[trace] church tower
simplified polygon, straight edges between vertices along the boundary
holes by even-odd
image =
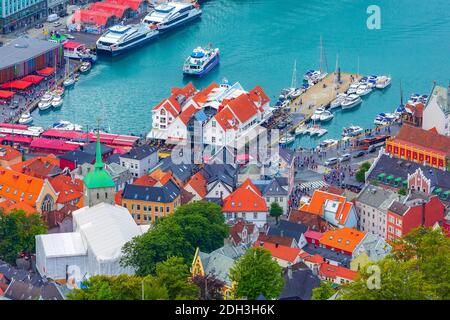
[[[91,207],[96,205],[100,203],[108,203],[114,206],[115,202],[115,185],[113,179],[105,169],[102,159],[102,154],[101,150],[100,137],[99,133],[97,133],[96,152],[96,159],[94,169],[90,172],[84,177],[84,205]]]

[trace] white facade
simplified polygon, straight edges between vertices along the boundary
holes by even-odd
[[[270,207],[273,202],[277,203],[281,206],[283,210],[283,214],[287,214],[288,212],[288,196],[283,196],[277,195],[279,196],[265,196],[266,202],[268,207],[270,208]]]
[[[214,182],[207,186],[207,193],[206,198],[223,198],[223,199],[229,196],[231,192],[226,185],[222,182]]]
[[[167,131],[168,131],[167,137],[168,139],[181,140],[187,140],[188,136],[188,134],[187,125],[182,121],[180,117],[177,117],[169,126]]]
[[[146,174],[157,165],[159,159],[158,156],[158,152],[153,152],[146,157],[141,159],[134,159],[126,157],[119,157],[121,166],[128,169],[132,175],[133,178],[136,179]]]
[[[434,128],[438,131],[438,133],[446,136],[450,136],[450,90],[439,86],[435,86],[431,95],[429,99],[430,99],[426,107],[423,112],[423,120],[422,129],[428,130]]]
[[[248,222],[255,224],[259,229],[263,228],[264,226],[267,222],[267,212],[226,212],[224,213],[226,221],[227,220],[235,220],[241,218],[247,221]]]
[[[36,264],[38,272],[43,276],[56,280],[65,279],[72,276],[76,282],[94,275],[105,275],[134,274],[134,269],[129,267],[122,267],[119,262],[122,254],[121,250],[124,244],[147,230],[140,227],[135,223],[127,209],[119,206],[102,203],[92,207],[85,207],[73,212],[73,233],[42,235],[36,236]]]

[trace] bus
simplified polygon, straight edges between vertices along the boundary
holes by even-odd
[[[381,147],[385,145],[386,140],[387,140],[391,137],[388,135],[384,135],[382,136],[377,136],[373,138],[365,139],[361,141],[360,145],[362,149],[363,150],[367,150],[370,148],[376,148]]]

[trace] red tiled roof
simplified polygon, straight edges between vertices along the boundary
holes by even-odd
[[[186,185],[190,185],[193,190],[203,199],[206,195],[207,191],[206,187],[207,181],[201,172],[201,170],[194,175],[189,180]]]
[[[258,238],[258,241],[261,242],[268,242],[273,244],[277,244],[289,247],[292,247],[292,245],[294,241],[294,239],[290,237],[278,236],[271,235],[267,235],[263,233],[261,233]]]
[[[348,252],[353,252],[357,246],[363,239],[366,233],[350,228],[345,227],[341,229],[331,230],[325,232],[320,240],[320,244]]]
[[[324,258],[318,254],[314,254],[316,255],[309,255],[303,258],[306,261],[316,264],[322,264],[324,262]]]
[[[156,180],[149,175],[145,175],[138,178],[139,179],[134,180],[133,184],[135,185],[148,186],[150,187],[155,185],[157,182],[157,180]]]
[[[165,99],[158,104],[152,111],[155,111],[161,108],[164,108],[167,112],[171,113],[173,117],[177,117],[180,112],[181,112],[181,108],[180,104],[176,98],[175,96],[170,96],[169,98]]]
[[[214,118],[221,127],[225,130],[227,130],[232,129],[237,130],[239,122],[238,121],[234,116],[230,109],[226,108],[224,109],[223,109],[214,116]]]
[[[171,92],[173,96],[183,95],[186,99],[187,98],[193,95],[197,90],[194,85],[190,81],[185,87],[181,88],[172,88]]]
[[[183,111],[181,113],[179,116],[180,120],[186,125],[192,116],[198,109],[195,108],[194,105],[191,105]]]
[[[256,103],[260,103],[260,106],[262,106],[268,103],[270,100],[266,93],[264,91],[260,85],[257,86],[249,92],[250,98]],[[261,113],[263,111],[262,108],[260,109]]]
[[[265,200],[262,196],[260,192],[252,182],[248,179],[232,193],[224,199],[223,208],[223,212],[267,212],[268,208]]]
[[[76,204],[79,208],[83,207],[83,181],[79,179],[72,179],[70,176],[60,175],[49,180],[53,188],[58,194],[57,203],[65,204],[74,200],[79,199],[78,203]]]
[[[298,210],[292,209],[289,215],[288,219],[290,222],[301,223],[305,224],[310,229],[316,231],[324,232],[330,229],[334,229],[329,223],[324,220],[321,216],[304,212]]]
[[[400,129],[397,135],[394,139],[395,142],[400,143],[404,143],[437,153],[446,155],[450,157],[450,137],[438,134],[432,131],[428,131],[421,128],[408,125],[404,124]]]
[[[324,277],[328,278],[335,279],[338,277],[354,281],[358,276],[358,272],[353,271],[349,269],[339,266],[332,265],[330,264],[324,263],[320,266],[319,270],[319,274]]]
[[[246,122],[257,114],[257,108],[254,102],[250,98],[247,94],[242,94],[234,99],[228,100],[225,108],[229,107],[233,113],[238,119],[242,123]]]
[[[299,257],[301,250],[297,248],[293,248],[286,246],[282,245],[278,245],[268,242],[264,242],[263,247],[271,252],[272,256],[278,259],[286,261],[293,263],[295,263],[297,258]],[[260,247],[261,245],[261,241],[256,241],[254,247]]]
[[[207,100],[208,95],[214,90],[214,89],[220,87],[217,85],[218,84],[214,82],[204,89],[200,91],[196,94],[194,95],[193,99],[196,103],[201,104],[205,103]]]
[[[22,157],[22,153],[18,151],[14,148],[6,145],[2,145],[0,148],[4,150],[0,153],[0,160],[9,161],[16,158],[20,157],[20,158]]]
[[[34,177],[43,178],[47,177],[54,170],[59,168],[60,164],[59,159],[52,155],[48,155],[50,156],[32,158],[12,166],[11,165],[11,169],[17,172],[23,173]]]

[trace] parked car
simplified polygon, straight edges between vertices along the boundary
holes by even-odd
[[[347,154],[349,153],[342,155],[339,159],[340,163],[341,162],[349,161],[351,158],[351,154]]]
[[[359,158],[364,156],[365,154],[365,152],[364,151],[360,151],[356,153],[353,155],[353,158]]]
[[[62,25],[63,24],[59,21],[57,21],[53,23],[54,28],[55,27],[58,27]]]
[[[368,152],[371,153],[372,153],[376,152],[377,148],[375,145],[370,145],[368,148]]]
[[[338,163],[338,158],[332,157],[334,158],[331,158],[327,159],[324,163],[325,166],[330,166],[334,165]]]
[[[70,34],[69,34],[65,34],[63,35],[67,37],[67,39],[72,40],[76,38],[72,35]]]
[[[50,14],[47,19],[47,22],[54,22],[58,20],[59,20],[59,16],[56,14]]]
[[[41,23],[39,23],[35,25],[36,30],[37,29],[40,29],[44,27],[45,26]]]

